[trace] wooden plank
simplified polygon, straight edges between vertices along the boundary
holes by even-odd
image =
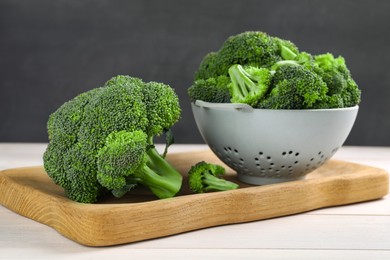
[[[160,237],[213,226],[259,220],[299,213],[319,208],[352,203],[380,198],[388,193],[388,175],[386,171],[377,168],[339,161],[330,161],[310,174],[305,180],[264,186],[253,186],[242,184],[240,189],[231,191],[191,195],[184,177],[183,188],[178,197],[162,200],[157,200],[144,190],[137,190],[120,200],[114,201],[110,197],[98,204],[82,204],[68,200],[64,195],[63,190],[54,184],[41,167],[31,167],[5,170],[0,173],[0,203],[22,215],[53,227],[63,235],[79,243],[94,246],[102,246],[120,244]],[[185,175],[191,165],[202,160],[215,163],[222,163],[208,150],[199,152],[173,154],[168,158],[175,167]],[[236,176],[232,171],[228,171],[227,178],[237,182]]]
[[[244,252],[250,249],[277,250],[283,251],[294,250],[302,250],[306,251],[317,250],[334,251],[338,250],[349,251],[390,251],[390,216],[344,216],[299,214],[297,215],[254,222],[237,225],[230,225],[222,227],[215,227],[164,238],[156,239],[125,245],[121,247],[113,247],[112,255],[118,255],[122,254],[132,255],[133,250],[142,249],[148,250],[159,249],[168,251],[186,249],[198,250],[215,249],[222,250],[236,249]],[[54,253],[75,251],[85,254],[95,252],[102,252],[89,247],[81,247],[77,244],[60,236],[49,227],[45,228],[40,224],[14,214],[9,211],[6,215],[0,215],[8,225],[4,225],[0,221],[0,231],[5,234],[12,234],[0,244],[0,251],[11,249],[28,254],[29,250],[41,249],[44,254],[52,252],[55,247]],[[35,239],[39,233],[39,240]]]

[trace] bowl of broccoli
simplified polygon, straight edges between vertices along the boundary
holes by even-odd
[[[354,124],[359,108],[361,93],[349,70],[343,57],[335,57],[330,53],[315,55],[302,51],[292,42],[260,32],[251,31],[229,37],[218,51],[208,53],[201,62],[192,86],[188,88],[188,94],[191,100],[194,117],[200,133],[213,152],[226,164],[236,171],[240,180],[250,184],[261,185],[301,179],[330,159],[346,140]]]

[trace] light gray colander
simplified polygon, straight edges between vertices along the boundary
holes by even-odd
[[[239,179],[244,182],[257,185],[276,183],[300,179],[329,160],[344,143],[352,128],[358,112],[358,106],[349,108],[335,109],[301,110],[284,110],[254,109],[246,104],[214,103],[204,102],[199,100],[191,104],[196,123],[203,138],[217,157],[230,167],[237,172]]]

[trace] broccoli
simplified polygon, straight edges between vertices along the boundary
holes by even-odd
[[[280,55],[278,55],[279,51],[279,45],[270,35],[260,32],[246,32],[229,37],[224,43],[219,51],[216,60],[217,64],[216,69],[218,69],[218,75],[226,75],[230,67],[235,64],[247,65],[259,67],[266,67],[281,59]]]
[[[195,74],[194,84],[187,90],[192,102],[199,98],[209,102],[222,103],[246,103],[256,108],[289,109],[318,109],[351,107],[360,103],[361,93],[345,63],[344,58],[340,56],[336,58],[331,54],[312,55],[303,51],[299,51],[298,47],[290,41],[269,35],[263,32],[250,31],[231,36],[226,40],[218,51],[207,54],[204,58]],[[251,76],[253,72],[261,70],[266,74],[266,70],[270,71],[270,75],[262,77],[260,81],[265,80],[261,84]],[[216,81],[219,76],[229,78],[223,83],[226,87]],[[227,100],[226,88],[230,90],[230,100]],[[294,66],[298,68],[283,68]],[[286,75],[285,81],[281,75]],[[260,85],[262,88],[253,88]],[[304,83],[309,85],[304,87]],[[304,78],[295,78],[300,76]]]
[[[162,134],[170,128],[179,120],[181,112],[177,96],[173,89],[167,85],[155,82],[144,83],[141,79],[127,76],[117,76],[106,82],[104,86],[85,92],[66,102],[50,115],[47,126],[49,138],[49,144],[43,156],[45,170],[55,183],[61,186],[65,190],[67,197],[77,202],[91,203],[96,202],[99,196],[109,191],[117,195],[139,183],[148,186],[155,195],[160,198],[173,197],[181,187],[182,177],[156,150],[153,143],[153,137]],[[140,177],[147,167],[155,173],[148,175],[148,182]],[[157,187],[155,183],[160,183],[162,187]],[[155,176],[156,180],[152,180],[150,176]]]
[[[240,186],[232,182],[220,178],[218,177],[225,174],[225,170],[222,166],[204,162],[206,161],[201,161],[191,167],[188,173],[189,175],[189,185],[191,190],[196,193],[201,193],[213,191],[224,191],[229,190],[236,189]]]
[[[329,89],[327,95],[331,97],[334,100],[339,100],[335,103],[330,102],[328,105],[329,108],[342,107],[350,107],[355,105],[359,103],[360,99],[361,93],[355,81],[352,79],[351,74],[347,67],[345,63],[345,59],[340,56],[335,59],[331,53],[323,54],[314,56],[314,70],[317,74],[321,76],[324,81]],[[321,105],[326,107],[326,103]]]
[[[138,130],[131,132],[123,130],[121,131],[112,133],[107,136],[105,145],[97,152],[97,178],[99,183],[104,187],[120,195],[140,183],[149,188],[158,198],[169,198],[176,194],[181,185],[181,175],[176,174],[176,171],[172,171],[165,160],[153,152],[152,147],[148,145],[148,136],[142,131]]]
[[[195,80],[202,79],[206,79],[212,77],[216,77],[221,75],[228,76],[228,71],[231,66],[235,64],[246,65],[257,67],[268,67],[278,61],[283,60],[282,53],[286,53],[281,49],[288,48],[290,52],[297,53],[298,49],[292,42],[273,37],[263,32],[249,31],[237,35],[231,36],[226,40],[218,51],[208,53],[203,59],[198,69],[195,74]]]
[[[188,94],[190,98],[191,102],[195,102],[196,100],[200,100],[208,102],[219,103],[229,103],[231,98],[228,86],[231,82],[229,77],[225,76],[219,76],[215,78],[212,77],[207,79],[202,79],[196,80],[192,86],[188,90]]]
[[[321,101],[325,98],[327,90],[326,84],[323,81],[320,76],[300,65],[285,65],[280,67],[276,70],[271,83],[272,87],[271,91],[263,101],[259,103],[259,108],[272,109],[309,109],[315,107],[316,103]]]
[[[271,79],[271,74],[269,70],[265,68],[258,68],[250,66],[244,68],[240,65],[234,65],[229,68],[229,73],[232,83],[228,85],[232,97],[231,100],[232,103],[245,103],[250,105],[254,107],[259,103],[266,93],[269,87]]]
[[[206,54],[204,58],[202,60],[198,70],[195,73],[195,80],[201,79],[205,79],[217,77],[219,74],[217,73],[218,69],[216,66],[217,66],[217,62],[218,52],[211,52],[207,54]]]
[[[277,37],[273,37],[273,40],[277,42],[279,47],[279,54],[283,60],[293,60],[299,53],[299,51],[296,45],[290,41],[282,39]]]

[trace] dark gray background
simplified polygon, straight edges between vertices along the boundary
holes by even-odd
[[[316,54],[328,52],[344,56],[355,80],[362,90],[362,101],[356,123],[346,143],[350,145],[390,145],[390,101],[390,1],[382,0],[326,0],[267,1],[209,0],[186,1],[174,0],[138,0],[134,1],[84,0],[0,0],[0,142],[47,142],[46,122],[50,113],[67,100],[82,92],[101,85],[114,75],[125,74],[140,77],[147,81],[151,80],[165,82],[175,88],[180,97],[183,112],[181,121],[174,128],[177,143],[199,143],[203,142],[197,131],[190,108],[186,90],[191,84],[194,72],[205,54],[218,49],[228,36],[249,30],[258,30],[293,41],[303,50]]]

